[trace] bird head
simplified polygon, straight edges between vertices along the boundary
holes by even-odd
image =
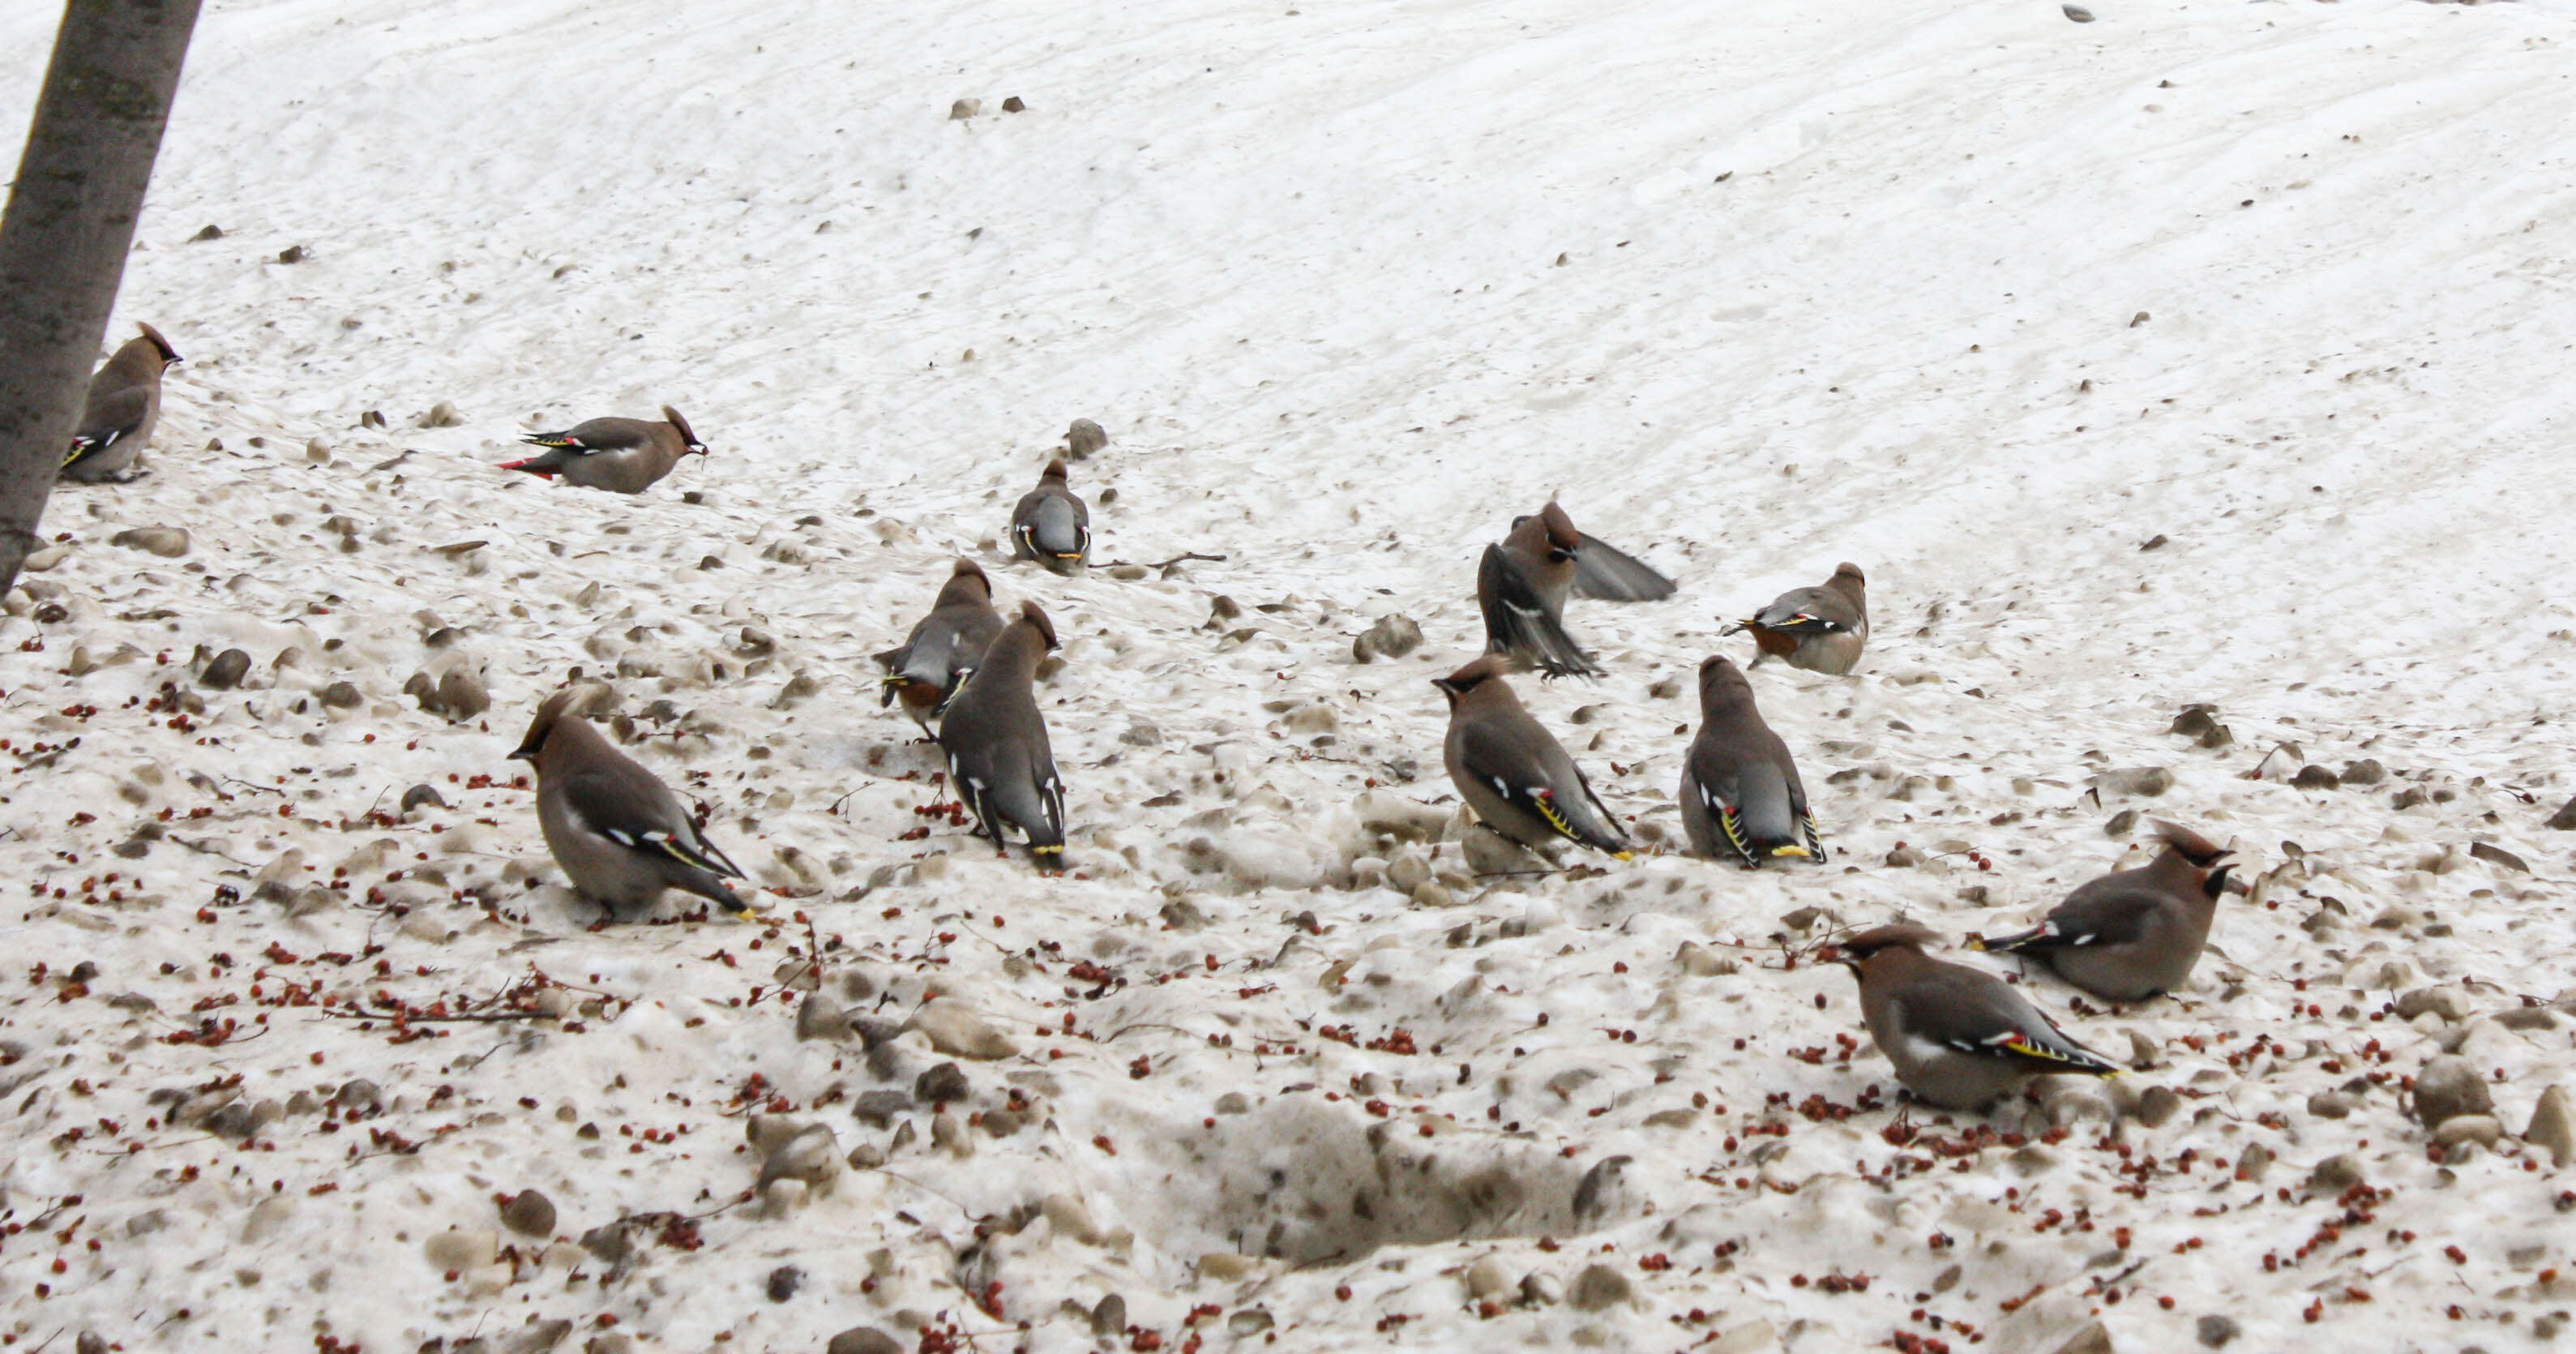
[[[679,433],[683,441],[686,454],[709,455],[709,448],[697,438],[686,419],[673,407],[663,406],[661,411],[666,419]]]

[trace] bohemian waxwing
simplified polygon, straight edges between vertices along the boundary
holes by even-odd
[[[1602,671],[1565,631],[1561,615],[1577,574],[1582,537],[1559,505],[1552,501],[1539,514],[1518,519],[1502,543],[1487,546],[1480,561],[1476,591],[1487,631],[1487,651],[1510,655],[1549,678],[1568,675],[1595,677]]]
[[[662,406],[663,422],[617,417],[592,418],[564,431],[533,433],[522,438],[523,443],[551,448],[543,455],[502,464],[500,468],[518,470],[549,478],[559,474],[571,484],[626,494],[641,493],[669,473],[688,454],[709,454],[678,410]]]
[[[1858,980],[1864,1020],[1876,1045],[1891,1060],[1898,1080],[1918,1098],[1947,1109],[1980,1111],[2043,1074],[2117,1075],[2119,1068],[2073,1041],[2013,987],[1990,972],[1932,958],[1923,951],[1940,938],[1924,926],[1900,923],[1867,930],[1839,942],[1832,960],[1850,968]]]
[[[2072,985],[2110,1001],[2135,1002],[2173,991],[2188,977],[2203,949],[2231,866],[2218,863],[2228,852],[2195,833],[2169,822],[2153,825],[2163,849],[2146,865],[2109,874],[2078,886],[2031,931],[1971,944],[1976,949],[2036,956]]]
[[[960,558],[939,593],[930,612],[912,627],[903,645],[874,656],[884,671],[881,705],[901,699],[906,712],[928,733],[932,719],[954,694],[969,671],[976,667],[1004,624],[993,607],[990,581],[973,561]]]
[[[648,769],[617,749],[573,706],[594,694],[595,688],[575,687],[553,693],[540,707],[520,746],[508,756],[533,763],[538,780],[537,807],[545,841],[577,892],[606,908],[613,921],[647,910],[667,888],[701,896],[732,912],[747,911],[746,904],[723,881],[744,876],[739,868],[703,837],[681,800]]]
[[[1836,675],[1849,673],[1860,657],[1868,632],[1864,577],[1859,566],[1845,562],[1824,585],[1787,591],[1753,617],[1725,627],[1723,635],[1751,629],[1762,655],[1780,657],[1796,668]]]
[[[1680,786],[1680,811],[1694,854],[1715,858],[1731,854],[1751,866],[1772,858],[1805,858],[1821,862],[1826,858],[1795,763],[1786,745],[1761,719],[1749,681],[1729,659],[1714,655],[1702,661],[1698,678],[1703,721],[1685,759]]]
[[[1024,602],[1017,617],[998,635],[948,703],[937,735],[948,765],[951,787],[977,819],[979,834],[1005,849],[1002,831],[1006,824],[1024,832],[1036,863],[1050,871],[1063,869],[1063,788],[1052,759],[1047,730],[1032,690],[1036,671],[1045,654],[1057,647],[1056,635],[1045,613],[1034,601]]]
[[[162,379],[167,368],[183,360],[162,335],[149,324],[137,324],[142,336],[124,343],[93,377],[82,416],[59,470],[59,477],[85,483],[123,482],[139,451],[150,441],[160,411]]]
[[[1535,849],[1557,841],[1570,841],[1627,859],[1631,844],[1561,745],[1523,707],[1504,678],[1512,663],[1506,654],[1486,654],[1433,684],[1446,695],[1451,714],[1443,756],[1454,785],[1484,825],[1524,847]]]
[[[1036,561],[1052,572],[1066,575],[1086,565],[1091,542],[1086,503],[1069,489],[1067,464],[1061,457],[1050,460],[1036,488],[1018,500],[1012,519],[1011,538],[1014,557]]]

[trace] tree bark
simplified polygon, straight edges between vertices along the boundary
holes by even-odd
[[[37,529],[86,395],[92,365],[110,317],[201,0],[68,0],[23,156],[0,223],[0,592],[12,585],[26,556],[42,543]]]

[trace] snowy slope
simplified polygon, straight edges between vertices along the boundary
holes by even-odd
[[[1341,3],[354,3],[209,6],[116,321],[151,320],[182,348],[148,479],[56,496],[66,549],[7,599],[0,860],[29,890],[0,926],[26,977],[6,1015],[5,1328],[22,1342],[91,1330],[125,1348],[815,1349],[850,1327],[999,1348],[1858,1348],[1906,1338],[2053,1352],[2098,1319],[2117,1349],[2174,1348],[2232,1321],[2241,1347],[2513,1348],[2554,1331],[2574,1285],[2551,1152],[2514,1140],[2437,1162],[2396,1086],[2445,1048],[2487,1067],[2508,1136],[2576,1072],[2569,951],[2563,713],[2575,681],[2564,460],[2576,261],[2570,6],[2389,2],[2054,6]],[[1756,671],[1764,710],[1800,755],[1835,862],[1760,876],[1664,853],[1573,875],[1471,879],[1454,845],[1391,840],[1368,823],[1447,819],[1437,676],[1475,651],[1475,555],[1553,493],[1584,528],[1666,567],[1678,598],[1571,615],[1612,676],[1521,690],[1623,814],[1669,839],[1694,668],[1724,621],[1849,559],[1869,570],[1875,636],[1855,678]],[[2015,1145],[1879,1106],[1894,1089],[1839,971],[1785,958],[1843,925],[1911,915],[1954,935],[2011,928],[2123,857],[2132,809],[2234,840],[2259,896],[2229,903],[2191,993],[2127,1012],[2081,1011],[2047,978],[2027,990],[2135,1074],[1999,1115]],[[1041,692],[1070,789],[1078,877],[1046,881],[930,814],[932,757],[875,697],[874,667],[964,551],[1057,617],[1066,665]],[[505,752],[570,669],[613,678],[641,756],[714,809],[710,832],[772,887],[773,922],[599,928],[561,886]],[[673,403],[716,450],[634,501],[495,472],[520,432]],[[1061,580],[999,559],[1006,514],[1076,416],[1113,439],[1075,472],[1108,562],[1224,557]],[[934,995],[972,1006],[1017,1052],[962,1060],[963,1101],[890,1104],[949,1057],[898,1026]],[[0,126],[24,125],[53,16],[0,11]],[[858,1164],[758,1194],[773,1138],[813,1124]],[[2281,742],[2328,769],[2373,758],[2388,782],[2317,790],[2246,777]],[[492,706],[453,725],[402,693],[451,669],[474,673]],[[1418,655],[1355,665],[1350,638],[1397,611],[1423,624]],[[501,1231],[493,1197],[534,1187],[558,1210],[545,1239]],[[819,943],[822,996],[868,1031],[797,1038]],[[2208,750],[2165,730],[2186,702],[2212,703],[2235,742]],[[510,1020],[387,1022],[381,1000],[450,1015],[512,991]],[[2170,767],[2161,796],[2087,792],[2104,769]],[[198,688],[198,649],[251,654],[243,689]],[[151,524],[193,534],[170,559],[111,543]],[[1095,1335],[1088,1311],[1116,1293],[1135,1332]]]

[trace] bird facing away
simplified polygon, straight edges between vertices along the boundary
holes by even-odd
[[[167,368],[184,360],[156,328],[139,322],[140,336],[123,344],[93,377],[81,417],[58,472],[59,477],[85,483],[120,482],[132,478],[128,470],[152,435],[160,412],[162,379]]]
[[[1750,618],[1724,628],[1722,635],[1750,629],[1763,656],[1778,656],[1796,668],[1836,675],[1850,673],[1860,656],[1868,634],[1864,575],[1857,565],[1846,562],[1821,586],[1790,590]]]
[[[538,779],[537,805],[542,832],[553,856],[579,894],[603,906],[615,921],[647,910],[666,889],[678,889],[707,899],[730,912],[747,911],[746,904],[723,881],[745,877],[739,868],[703,837],[681,800],[648,769],[617,749],[572,706],[592,695],[592,688],[574,687],[553,693],[540,707],[513,759],[532,762]]]
[[[545,454],[504,464],[499,468],[517,470],[549,478],[559,474],[571,484],[625,494],[639,494],[668,474],[687,454],[707,455],[708,451],[676,408],[662,406],[663,422],[617,417],[592,418],[564,431],[532,433],[522,438],[523,443],[550,448]]]
[[[1655,601],[1670,597],[1675,591],[1674,582],[1641,561],[1589,535],[1578,533],[1576,568],[1571,590],[1573,596],[1595,600],[1618,601]],[[1512,525],[1515,530],[1532,519],[1533,514],[1514,518]]]
[[[1014,556],[1035,561],[1052,572],[1066,575],[1086,565],[1091,542],[1086,503],[1069,489],[1067,464],[1062,457],[1051,459],[1036,488],[1020,499],[1012,516],[1011,537]]]
[[[1523,847],[1534,849],[1567,840],[1626,860],[1631,844],[1562,746],[1524,709],[1504,677],[1512,665],[1507,655],[1487,653],[1433,684],[1443,692],[1451,711],[1443,758],[1455,786],[1483,824]]]
[[[1683,824],[1694,854],[1716,859],[1730,853],[1750,866],[1772,858],[1804,858],[1821,862],[1826,858],[1796,766],[1786,745],[1760,716],[1749,680],[1723,655],[1712,655],[1699,666],[1699,689],[1703,722],[1684,760],[1679,799]]]
[[[1596,678],[1602,671],[1563,629],[1562,612],[1578,572],[1582,538],[1560,506],[1552,501],[1538,514],[1518,519],[1502,542],[1488,545],[1480,560],[1476,592],[1486,627],[1488,652],[1508,654],[1550,678],[1571,675]]]
[[[1017,616],[994,640],[947,705],[938,734],[953,789],[978,821],[978,833],[1006,851],[1003,826],[1016,827],[1026,836],[1034,861],[1049,872],[1064,868],[1063,788],[1052,758],[1047,730],[1032,690],[1036,671],[1045,654],[1059,646],[1047,614],[1033,602],[1024,602]]]
[[[2158,822],[2153,826],[2163,848],[2146,865],[2105,875],[2078,886],[2031,931],[1971,944],[1973,948],[2034,956],[2078,988],[2110,1001],[2134,1002],[2171,992],[2187,979],[2203,949],[2231,866],[2219,863],[2228,852],[2195,833],[2172,823]]]
[[[1858,980],[1864,1020],[1877,1047],[1891,1060],[1898,1080],[1918,1098],[1946,1109],[1980,1111],[2043,1074],[2117,1075],[2118,1067],[2073,1041],[2014,988],[1990,972],[1931,958],[1924,948],[1940,943],[1938,935],[1923,926],[1901,923],[1866,930],[1839,943],[1832,960],[1851,969]]]
[[[902,699],[904,710],[928,733],[932,717],[941,711],[970,671],[981,663],[986,649],[1004,626],[993,606],[990,580],[972,560],[959,558],[928,615],[914,624],[902,646],[874,655],[885,674],[881,680],[881,706]]]

